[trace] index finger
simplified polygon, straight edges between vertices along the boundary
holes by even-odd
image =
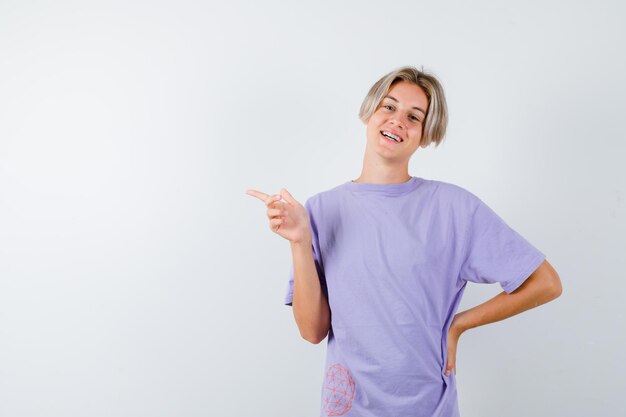
[[[246,190],[246,194],[253,196],[259,199],[265,203],[267,205],[271,204],[272,203],[281,199],[281,198],[280,194],[272,196],[263,192],[251,189],[247,189],[249,190]]]

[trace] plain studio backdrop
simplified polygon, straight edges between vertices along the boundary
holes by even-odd
[[[284,186],[300,201],[360,175],[366,130],[356,116],[362,100],[377,78],[405,64],[435,72],[446,90],[450,114],[448,134],[440,148],[419,149],[411,161],[409,174],[458,184],[479,196],[516,230],[543,252],[561,275],[564,293],[557,300],[506,320],[469,330],[460,337],[456,373],[462,417],[625,415],[626,368],[623,360],[626,227],[624,154],[626,101],[624,5],[617,1],[331,2],[69,1],[0,1],[0,417],[221,416],[318,416],[326,341],[314,346],[300,337],[291,309],[283,304],[291,259],[289,242],[270,231],[263,203],[244,193],[249,188],[276,194]],[[481,303],[502,291],[498,285],[469,284],[459,312]]]

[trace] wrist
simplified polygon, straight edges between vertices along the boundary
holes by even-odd
[[[473,327],[467,321],[467,316],[465,311],[460,313],[456,314],[450,327],[452,331],[460,335]]]
[[[312,244],[312,240],[310,234],[310,233],[303,235],[302,239],[295,241],[290,241],[290,245],[294,248],[299,247],[304,247],[308,249],[310,249],[310,248]]]

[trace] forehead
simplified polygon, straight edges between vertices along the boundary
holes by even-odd
[[[390,98],[396,100],[406,107],[411,108],[415,108],[425,111],[428,106],[428,97],[421,87],[413,83],[405,81],[400,81],[393,85],[384,97]]]

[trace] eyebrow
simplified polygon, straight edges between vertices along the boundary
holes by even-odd
[[[411,108],[420,111],[425,115],[426,113],[423,109],[414,106],[414,107]],[[388,98],[396,102],[398,102],[399,101],[395,98],[389,95],[388,95],[383,98]]]

